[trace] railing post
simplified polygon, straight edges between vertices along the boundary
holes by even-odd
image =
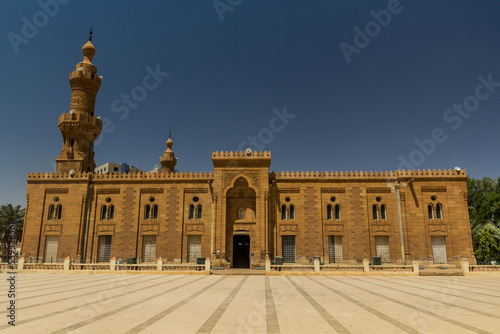
[[[24,257],[20,257],[18,261],[18,270],[22,270],[24,265],[25,260]]]
[[[461,265],[462,273],[464,276],[468,275],[469,271],[469,261],[465,258],[463,258],[461,262]]]
[[[266,258],[265,267],[266,274],[267,273],[271,271],[271,262],[269,258]]]
[[[317,273],[321,272],[320,271],[320,264],[318,259],[314,259],[314,271]]]
[[[418,276],[419,274],[419,265],[418,261],[412,261],[413,267],[413,272],[417,274]]]
[[[65,258],[63,268],[64,271],[69,271],[70,269],[70,260],[69,256]]]
[[[159,257],[157,261],[157,271],[162,271],[162,268],[163,262],[161,257]]]
[[[111,271],[115,271],[116,267],[116,259],[114,256],[110,261],[110,269]]]
[[[209,274],[210,274],[211,266],[210,259],[208,256],[205,260],[205,272]]]
[[[364,272],[368,273],[370,271],[369,264],[369,260],[365,258],[364,257],[363,262]]]

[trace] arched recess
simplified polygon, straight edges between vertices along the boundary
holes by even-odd
[[[234,180],[232,187],[229,188],[226,193],[226,259],[231,262],[231,267],[249,268],[250,264],[250,259],[251,229],[254,228],[256,221],[256,191],[249,186],[248,180],[245,177],[241,176]],[[240,214],[244,209],[244,216],[241,220],[242,215]]]

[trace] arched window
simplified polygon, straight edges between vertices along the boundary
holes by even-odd
[[[333,215],[332,212],[332,205],[328,204],[327,207],[327,220],[331,220]]]
[[[113,220],[114,218],[114,205],[110,205],[109,208],[109,220]]]
[[[154,204],[152,207],[152,219],[156,220],[158,216],[158,205]]]
[[[442,206],[439,202],[436,206],[436,215],[437,219],[442,219]]]
[[[245,208],[239,208],[238,219],[240,220],[244,220],[245,218]]]
[[[189,207],[189,219],[194,219],[194,205],[191,204]]]
[[[434,205],[430,204],[428,206],[428,215],[429,219],[434,219],[433,206]]]
[[[287,218],[287,209],[286,205],[283,204],[281,207],[281,218],[282,220],[286,220]]]
[[[340,212],[340,205],[336,204],[335,207],[335,218],[336,220],[340,220],[341,217]]]
[[[62,215],[62,205],[58,205],[56,209],[56,219],[59,219],[57,220],[61,219]]]
[[[54,213],[55,211],[54,206],[52,203],[49,207],[48,212],[48,218],[49,220],[54,219]]]
[[[101,215],[100,219],[103,220],[105,220],[107,215],[107,207],[104,205],[102,205],[101,210]]]
[[[150,219],[150,213],[151,209],[149,204],[148,203],[145,207],[144,212],[144,219]]]
[[[373,215],[373,219],[376,220],[378,219],[378,207],[375,203],[372,207]]]
[[[291,220],[294,220],[295,218],[295,209],[293,203],[291,206],[290,204],[289,211],[290,209],[289,215]]]
[[[386,206],[387,205],[383,204],[381,206],[381,219],[385,220],[386,218]]]
[[[197,207],[197,219],[202,219],[202,206],[200,203]]]

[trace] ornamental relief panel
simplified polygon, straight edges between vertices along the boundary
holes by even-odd
[[[254,188],[259,189],[259,177],[257,172],[249,172],[229,171],[224,171],[223,174],[223,189],[224,189],[231,184],[231,183],[236,177],[241,175],[245,176],[249,178],[251,182],[251,186],[256,187]]]

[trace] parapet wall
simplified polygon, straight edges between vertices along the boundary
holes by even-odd
[[[439,170],[432,169],[434,170],[408,170],[386,171],[359,171],[322,172],[315,171],[297,172],[288,172],[290,171],[274,172],[270,173],[270,178],[281,179],[381,179],[379,178],[388,179],[411,178],[448,178],[465,179],[467,175],[465,170],[456,171],[454,170]]]

